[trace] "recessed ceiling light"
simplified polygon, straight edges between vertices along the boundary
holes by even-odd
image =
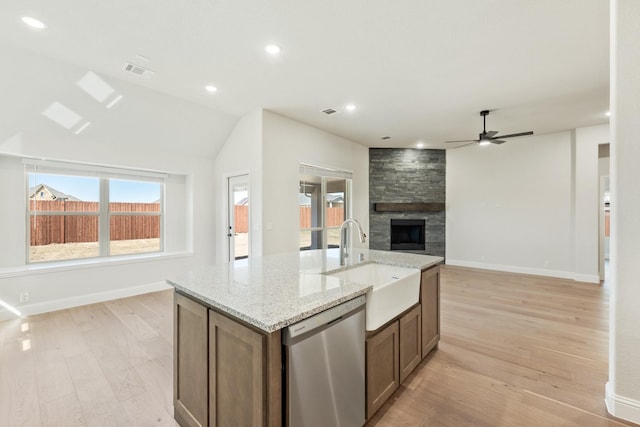
[[[27,25],[35,29],[42,29],[46,28],[46,24],[45,24],[41,21],[35,18],[27,16],[23,16],[25,17],[22,17],[22,21]]]
[[[270,54],[272,55],[276,55],[280,53],[281,52],[281,48],[277,45],[273,44],[268,44],[270,45],[265,46],[265,51]]]
[[[608,111],[604,114],[609,117],[611,116],[611,112],[609,111]]]
[[[424,147],[424,143],[423,142],[419,142],[416,144],[417,148],[422,148]]]
[[[345,108],[348,112],[352,112],[356,110],[356,106],[353,104],[349,104],[345,106]]]
[[[214,93],[218,91],[218,88],[212,85],[207,85],[206,87],[205,85],[205,90],[210,93]]]

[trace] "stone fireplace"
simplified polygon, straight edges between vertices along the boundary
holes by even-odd
[[[380,250],[398,250],[445,257],[445,198],[446,150],[412,149],[386,149],[370,148],[369,153],[369,248]],[[396,220],[410,221],[401,226],[402,235],[392,238],[392,220],[396,225]],[[413,220],[423,224],[423,235],[413,229]],[[423,237],[423,242],[419,242],[416,237]]]

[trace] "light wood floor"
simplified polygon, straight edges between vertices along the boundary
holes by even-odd
[[[631,425],[607,417],[604,405],[604,385],[607,379],[607,289],[600,286],[527,276],[445,267],[442,276],[442,336],[439,349],[424,361],[367,426],[567,426],[586,427]],[[165,291],[0,323],[0,426],[176,426],[172,414],[172,292]]]
[[[172,390],[172,291],[164,291],[25,318],[0,323],[0,426],[118,426],[178,426],[173,419]]]
[[[441,287],[441,339],[438,350],[428,356],[366,427],[409,426],[541,426],[586,427],[635,425],[608,417],[604,402],[604,390],[608,375],[608,287],[532,276],[450,267],[443,267]]]

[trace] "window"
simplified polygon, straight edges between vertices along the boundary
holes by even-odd
[[[340,226],[349,215],[350,205],[351,174],[347,172],[320,168],[307,165],[301,165],[300,170],[299,195],[300,225],[300,250],[335,248],[340,247]]]
[[[163,251],[163,213],[164,175],[160,174],[100,167],[93,167],[60,162],[37,162],[29,161],[24,163],[27,183],[27,234],[28,245],[27,262],[31,263],[124,255],[140,253],[159,252]]]

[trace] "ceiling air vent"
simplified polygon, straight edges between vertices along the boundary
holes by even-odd
[[[328,108],[322,111],[322,112],[328,115],[329,115],[333,114],[337,112],[336,110],[331,108]]]
[[[125,72],[131,73],[135,75],[149,79],[155,74],[155,72],[144,67],[128,62],[122,67]]]
[[[389,136],[383,136],[379,139],[384,140],[388,140],[392,138]]]

